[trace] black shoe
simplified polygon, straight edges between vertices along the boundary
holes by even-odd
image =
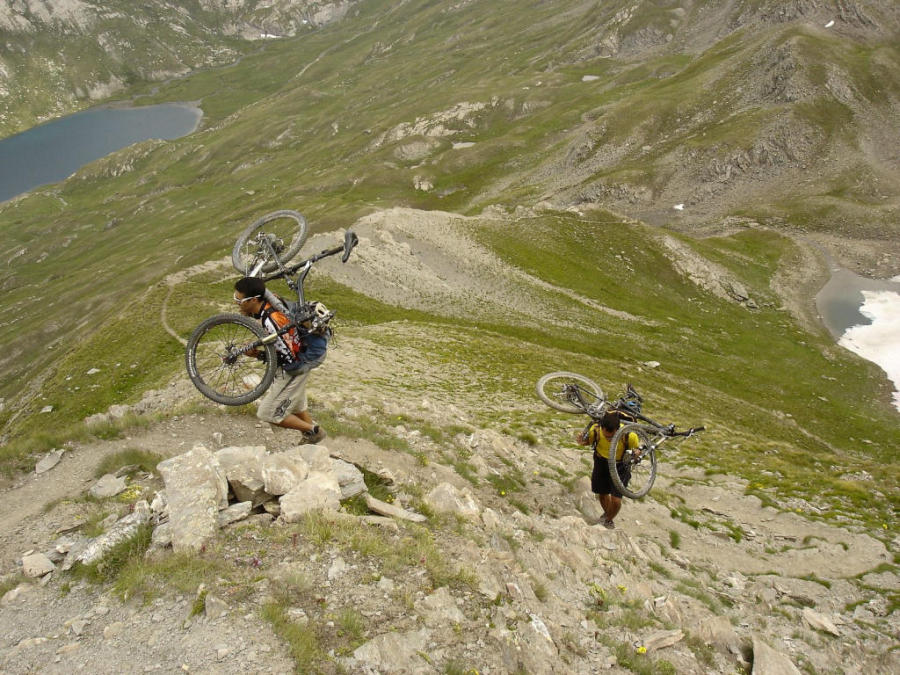
[[[326,431],[317,425],[310,431],[304,431],[303,433],[304,439],[307,444],[316,444],[323,440],[327,437]]]

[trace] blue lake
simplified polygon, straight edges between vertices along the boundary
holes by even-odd
[[[188,134],[196,129],[202,117],[202,109],[175,103],[134,108],[95,108],[52,121],[0,141],[0,201],[4,201],[39,186],[64,180],[82,166],[117,150],[137,142],[150,139],[174,139]]]

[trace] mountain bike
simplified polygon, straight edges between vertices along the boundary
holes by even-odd
[[[290,322],[275,333],[266,333],[259,321],[239,314],[225,313],[210,317],[197,326],[188,340],[186,348],[186,365],[189,378],[201,393],[217,403],[234,406],[249,403],[263,395],[274,379],[278,365],[275,344],[277,338],[293,329],[314,333],[324,329],[333,316],[322,304],[306,301],[303,284],[313,265],[322,259],[342,252],[341,262],[346,263],[352,250],[358,243],[358,236],[350,229],[345,234],[343,244],[320,252],[300,262],[288,265],[287,261],[299,250],[294,236],[285,244],[285,237],[263,230],[268,215],[246,229],[239,238],[234,250],[233,262],[238,271],[267,281],[282,278],[297,296],[297,301],[285,304],[267,289],[266,299],[289,317]],[[301,233],[300,239],[305,240],[306,220],[298,221],[290,214],[288,220],[294,220]],[[294,212],[280,211],[279,219],[286,213],[299,215]]]
[[[610,441],[609,464],[611,480],[623,495],[633,499],[641,498],[649,492],[657,475],[657,449],[668,440],[677,437],[686,438],[704,430],[705,426],[693,427],[684,431],[676,431],[674,424],[660,424],[642,413],[643,397],[628,383],[624,395],[613,401],[605,398],[602,389],[589,378],[575,373],[559,371],[546,374],[538,380],[536,388],[538,397],[549,407],[562,412],[588,415],[592,420],[591,424],[599,424],[603,416],[610,411],[618,412],[626,422],[616,432]],[[625,450],[621,458],[617,461],[615,449],[624,441]],[[631,434],[636,435],[636,440],[631,439]]]

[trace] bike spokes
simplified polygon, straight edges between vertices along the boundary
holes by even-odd
[[[578,374],[561,371],[548,374],[540,378],[537,384],[537,395],[545,404],[559,411],[573,413],[584,413],[603,403],[603,393],[599,386],[591,380]]]
[[[240,323],[222,323],[209,327],[197,341],[194,350],[196,376],[208,389],[216,394],[219,402],[227,403],[232,400],[242,400],[261,383],[267,372],[267,363],[244,353],[249,345],[255,341],[256,337],[246,326]]]

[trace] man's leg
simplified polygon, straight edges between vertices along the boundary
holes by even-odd
[[[279,369],[272,384],[261,401],[257,413],[257,417],[262,420],[278,426],[303,432],[311,432],[314,426],[306,409],[307,404],[305,390],[305,385],[308,373],[302,374],[292,377]],[[296,408],[301,408],[300,412],[291,412]]]
[[[604,510],[606,519],[611,522],[613,521],[620,510],[622,501],[620,497],[610,494],[604,495],[597,495]]]

